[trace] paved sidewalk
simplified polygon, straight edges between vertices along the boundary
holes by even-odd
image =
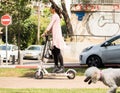
[[[86,77],[83,76],[79,77],[81,76],[77,76],[75,79],[71,80],[66,77],[62,78],[58,77],[60,78],[50,78],[38,79],[30,78],[26,77],[28,78],[13,77],[0,77],[0,88],[69,88],[67,89],[72,88],[108,88],[104,85],[102,84],[104,83],[98,82],[95,84],[88,85],[88,84],[84,82],[84,78]]]

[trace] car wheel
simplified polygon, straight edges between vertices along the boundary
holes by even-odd
[[[98,67],[102,67],[103,65],[100,57],[95,55],[94,56],[90,56],[87,60],[87,64],[89,67],[93,66]]]

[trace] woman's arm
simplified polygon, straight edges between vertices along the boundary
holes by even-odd
[[[45,36],[50,30],[51,32],[52,26],[53,28],[54,23],[56,20],[56,16],[54,15],[53,14],[52,19],[47,28],[42,35],[43,36]]]
[[[52,28],[56,20],[56,16],[55,13],[52,17],[52,19],[47,28],[46,31],[50,31]]]

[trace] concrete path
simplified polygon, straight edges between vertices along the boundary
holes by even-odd
[[[104,85],[102,84],[104,83],[98,82],[95,84],[88,85],[88,84],[84,82],[84,78],[86,77],[83,76],[79,77],[81,76],[77,76],[77,77],[74,78],[76,79],[71,80],[66,77],[62,78],[64,77],[60,78],[61,77],[57,78],[48,78],[40,79],[28,78],[24,77],[26,78],[14,77],[0,77],[0,88],[69,88],[67,89],[72,88],[108,88]]]

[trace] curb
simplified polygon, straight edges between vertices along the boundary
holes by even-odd
[[[0,68],[39,68],[41,66],[39,65],[0,65]],[[67,63],[63,66],[65,66],[65,68],[78,68],[83,67],[78,63]],[[55,65],[53,64],[45,64],[46,69],[47,68],[52,67]]]
[[[14,67],[17,68],[38,68],[40,66],[35,65],[29,66],[31,65],[18,65]]]
[[[40,66],[36,65],[1,65],[0,68],[38,68]]]

